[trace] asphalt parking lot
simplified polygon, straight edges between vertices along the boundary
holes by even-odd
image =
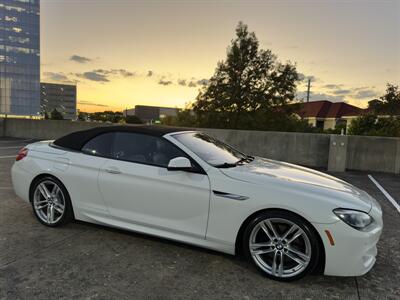
[[[10,169],[18,149],[31,141],[0,138],[0,299],[72,299],[232,299],[382,299],[400,299],[400,214],[384,195],[368,177],[366,173],[352,172],[336,175],[367,191],[379,201],[383,209],[384,217],[384,230],[378,248],[378,255],[376,265],[367,275],[355,278],[331,277],[314,274],[294,283],[281,283],[266,279],[249,263],[240,258],[143,235],[80,222],[74,222],[60,228],[48,228],[40,224],[33,215],[30,205],[17,198],[11,187]],[[376,181],[399,203],[400,199],[400,176],[381,174],[372,174]]]

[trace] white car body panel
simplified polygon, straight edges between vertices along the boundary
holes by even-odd
[[[170,231],[198,238],[205,238],[208,216],[210,197],[210,183],[207,175],[176,171],[171,172],[165,168],[143,164],[115,160],[109,159],[100,171],[99,180],[99,187],[112,217],[117,220]],[[114,170],[121,173],[110,173],[105,170]]]
[[[28,156],[14,164],[12,168],[12,181],[16,194],[29,203],[29,187],[34,178],[42,174],[49,174],[55,176],[64,184],[70,195],[76,219],[125,229],[162,237],[216,250],[231,254],[235,253],[236,239],[241,226],[250,215],[265,209],[284,209],[294,212],[310,222],[319,234],[324,246],[326,257],[324,273],[328,275],[346,276],[361,275],[369,271],[375,262],[376,248],[383,226],[380,205],[366,193],[341,180],[313,170],[293,165],[260,158],[256,158],[253,162],[233,168],[219,169],[212,167],[200,159],[197,155],[173,138],[173,133],[163,136],[175,144],[193,158],[205,171],[208,175],[177,171],[169,171],[165,168],[92,156],[75,151],[67,151],[51,146],[49,141],[35,143],[27,146],[29,150]],[[333,214],[332,210],[340,207],[364,211],[373,216],[375,222],[363,231],[357,230],[346,224]],[[224,197],[213,191],[243,196],[241,200]],[[335,245],[331,245],[325,231],[329,229],[335,241]],[[106,172],[113,168],[116,172]]]
[[[70,165],[68,171],[52,170],[59,176],[61,176],[60,180],[64,183],[65,186],[71,186],[76,187],[70,191],[69,191],[71,199],[75,199],[73,201],[74,212],[78,219],[82,219],[87,215],[109,216],[109,212],[98,187],[98,178],[101,167],[106,163],[107,159],[105,158],[92,156],[77,152],[67,152],[66,157],[70,160]]]

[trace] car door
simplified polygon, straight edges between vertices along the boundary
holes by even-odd
[[[69,192],[74,205],[75,213],[79,218],[82,214],[87,217],[96,216],[104,217],[109,215],[107,207],[98,188],[98,179],[99,173],[102,167],[107,161],[111,153],[111,146],[114,133],[105,133],[95,137],[90,140],[82,147],[81,151],[72,151],[68,153],[69,169],[64,175],[67,186],[71,187]]]
[[[210,185],[208,177],[204,172],[168,171],[167,166],[170,159],[181,156],[188,157],[185,153],[170,142],[160,137],[128,132],[116,132],[113,144],[112,156],[102,168],[99,177],[99,187],[111,214],[116,220],[161,230],[166,230],[175,233],[205,238],[208,216],[210,196]]]

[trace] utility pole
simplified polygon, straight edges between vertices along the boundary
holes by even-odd
[[[307,102],[309,102],[310,96],[310,88],[311,84],[310,86],[311,80],[311,78],[308,78],[308,82],[307,93]]]

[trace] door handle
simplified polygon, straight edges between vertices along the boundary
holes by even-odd
[[[104,169],[107,173],[116,174],[120,174],[121,172],[118,168],[114,167],[107,167]]]

